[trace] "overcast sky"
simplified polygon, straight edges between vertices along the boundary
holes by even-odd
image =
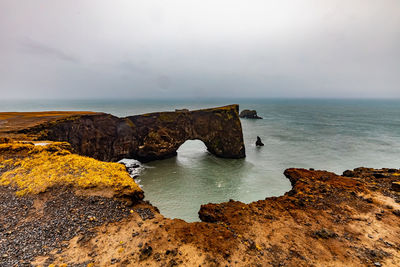
[[[77,1],[63,0],[0,0],[0,93],[2,98],[105,98],[238,97],[400,97],[400,0],[215,0],[81,0]]]

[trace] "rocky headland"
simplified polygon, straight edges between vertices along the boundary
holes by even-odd
[[[94,116],[107,116],[103,114],[74,114],[70,116],[62,116],[37,124],[27,114],[21,117],[31,123],[27,130],[15,120],[2,121],[2,125],[19,125],[17,130],[0,131],[0,266],[217,266],[400,266],[400,193],[397,186],[400,180],[400,170],[362,168],[346,171],[341,175],[324,171],[300,169],[287,169],[284,174],[291,182],[293,188],[281,197],[271,197],[247,204],[232,200],[224,203],[203,205],[198,213],[202,222],[188,223],[182,220],[165,218],[150,203],[143,201],[143,192],[130,177],[122,164],[101,161],[86,156],[79,150],[79,146],[47,140],[34,141],[44,134],[49,134],[42,125],[58,125],[60,120],[67,122]],[[102,139],[95,135],[95,144]],[[160,120],[157,115],[152,120]]]
[[[104,161],[115,161],[125,158],[133,158],[145,162],[175,156],[178,148],[187,140],[199,139],[205,144],[209,152],[219,157],[232,158],[239,158],[246,157],[241,124],[238,115],[239,108],[237,104],[223,107],[191,111],[185,110],[180,110],[173,112],[159,112],[119,118],[109,114],[100,113],[94,114],[76,114],[42,123],[15,131],[8,130],[15,135],[23,134],[37,140],[65,141],[71,144],[75,151],[81,155],[89,156]]]

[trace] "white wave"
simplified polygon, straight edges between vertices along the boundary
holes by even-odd
[[[38,142],[33,144],[36,146],[46,146],[50,144],[51,143],[43,142]]]
[[[137,179],[142,172],[143,172],[145,168],[142,164],[142,163],[137,160],[133,159],[127,159],[125,158],[117,162],[125,165],[130,176],[138,183],[140,183],[140,181],[141,180]]]

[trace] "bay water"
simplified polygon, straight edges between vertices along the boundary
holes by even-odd
[[[326,99],[217,99],[185,100],[180,99],[152,100],[112,99],[114,100],[0,100],[0,111],[88,110],[110,113],[118,117],[160,111],[171,111],[184,108],[195,109],[219,106],[236,103],[240,105],[240,109],[256,109],[262,120],[241,119],[246,147],[246,159],[220,159],[208,153],[203,143],[198,140],[188,140],[179,148],[177,157],[143,164],[144,168],[137,180],[144,190],[146,199],[159,208],[162,214],[171,218],[179,218],[188,221],[199,221],[197,213],[201,204],[223,202],[232,199],[247,203],[268,197],[282,195],[292,187],[283,174],[284,169],[293,167],[322,169],[341,174],[344,170],[362,166],[378,168],[400,168],[400,100],[380,100],[376,99],[360,100]],[[256,136],[261,137],[265,147],[255,147]]]

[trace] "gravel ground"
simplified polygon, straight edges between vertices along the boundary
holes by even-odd
[[[34,205],[34,198],[30,197],[16,197],[13,189],[4,187],[0,187],[0,266],[30,266],[30,262],[36,257],[40,255],[48,255],[49,252],[55,249],[63,250],[63,242],[71,239],[78,234],[83,234],[82,242],[94,236],[90,228],[101,225],[105,223],[119,221],[130,214],[130,209],[121,202],[107,198],[94,196],[90,197],[77,196],[68,190],[59,189],[55,189],[45,194],[46,201],[41,205]]]

